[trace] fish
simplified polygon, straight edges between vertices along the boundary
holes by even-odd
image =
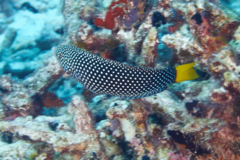
[[[194,63],[185,64],[175,67],[170,67],[162,69],[150,68],[133,66],[115,61],[103,58],[99,56],[86,51],[71,45],[59,45],[53,49],[53,53],[57,58],[60,65],[64,70],[67,74],[73,77],[79,82],[84,85],[87,89],[95,93],[100,94],[106,94],[120,97],[126,99],[136,99],[149,96],[154,95],[165,90],[169,84],[176,82],[180,82],[195,79],[199,77],[193,67]]]

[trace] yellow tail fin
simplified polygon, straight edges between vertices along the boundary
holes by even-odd
[[[195,70],[194,71],[193,66],[196,64],[194,63],[187,63],[189,64],[185,64],[175,67],[177,74],[176,72],[176,77],[175,82],[179,83],[177,82],[179,82],[191,80],[196,79],[199,77]]]

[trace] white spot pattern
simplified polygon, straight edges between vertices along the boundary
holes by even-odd
[[[173,83],[176,77],[176,71],[174,67],[163,69],[165,70],[148,68],[139,67],[135,67],[117,62],[116,61],[108,60],[75,47],[66,45],[62,45],[57,47],[56,51],[56,55],[60,64],[66,72],[74,77],[78,81],[84,85],[88,89],[96,93],[103,93],[121,97],[124,98],[137,98],[149,96],[155,94],[164,90],[167,88],[167,85]]]

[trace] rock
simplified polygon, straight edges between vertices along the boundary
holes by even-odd
[[[9,63],[4,66],[3,71],[4,74],[8,74],[10,73],[14,76],[21,78],[21,79],[33,72],[39,67],[39,64],[37,62],[33,61],[29,62],[15,62]]]
[[[23,62],[32,60],[40,53],[40,49],[36,47],[36,48],[29,49],[25,49],[18,51],[13,54],[11,53],[13,52],[8,52],[8,54],[5,53],[7,52],[2,52],[5,54],[2,54],[2,60],[9,62],[21,62],[21,61]]]
[[[0,36],[0,42],[1,46],[0,51],[1,53],[3,49],[8,48],[14,53],[23,49],[31,49],[36,47],[36,46],[42,50],[51,49],[52,46],[57,44],[61,38],[62,34],[63,22],[63,17],[61,13],[62,6],[63,2],[62,0],[56,0],[46,3],[46,1],[40,1],[36,0],[29,2],[27,0],[23,0],[17,1],[10,0],[9,4],[11,4],[14,8],[19,9],[16,13],[12,15],[11,20],[8,24],[6,20],[1,22],[3,29],[0,28],[0,32],[3,32],[3,35]],[[2,31],[7,30],[4,32]]]
[[[32,147],[32,143],[21,140],[14,143],[8,144],[0,141],[0,159],[5,160],[11,159],[12,160],[22,158],[20,159],[25,159],[26,157],[30,157],[30,155],[32,155],[34,159],[34,155],[37,156],[38,154],[36,149]]]

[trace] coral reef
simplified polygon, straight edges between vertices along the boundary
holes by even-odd
[[[1,19],[1,26],[3,27],[0,36],[0,40],[1,68],[0,66],[1,73],[6,74],[11,73],[15,77],[22,79],[44,65],[43,59],[48,59],[51,54],[51,47],[59,43],[61,39],[63,34],[64,22],[63,16],[61,13],[63,1],[61,0],[55,0],[50,2],[46,2],[43,0],[38,1],[38,0],[31,1],[21,0],[17,1],[11,0],[6,0],[0,5],[4,7],[4,9],[0,11],[3,16]]]
[[[95,25],[101,27],[114,30],[120,27],[123,28],[130,28],[134,26],[142,20],[144,15],[144,10],[148,4],[149,2],[145,0],[138,0],[140,1],[132,0],[119,0],[117,1],[112,1],[111,5],[108,7],[105,18],[104,19],[98,18],[95,19],[94,22]]]
[[[115,27],[114,20],[117,17],[125,15],[127,11],[127,7],[126,6],[128,2],[126,1],[128,0],[121,0],[117,1],[113,1],[109,7],[104,20],[100,18],[96,18],[94,21],[94,23],[97,27],[98,26],[109,29],[113,29]]]
[[[58,64],[58,63],[55,57],[51,57],[46,64],[46,66],[42,68],[37,71],[30,77],[29,77],[22,81],[20,80],[15,82],[11,81],[10,77],[6,77],[4,74],[1,78],[5,83],[1,85],[4,91],[3,94],[1,101],[2,103],[7,109],[6,113],[9,114],[8,116],[19,114],[19,115],[26,116],[30,114],[33,115],[37,114],[38,109],[35,107],[40,106],[41,106],[38,97],[40,97],[44,98],[44,94],[46,94],[48,87],[56,80],[62,75],[63,71]],[[48,105],[52,105],[52,101],[47,100],[46,101],[42,103],[46,103],[45,104],[49,101],[50,104],[47,105],[49,107]],[[57,99],[57,97],[54,98]],[[45,97],[48,98],[50,97]]]
[[[22,143],[23,146],[25,142],[21,142],[21,140],[17,140],[17,138],[22,139],[28,139],[34,142],[42,142],[47,143],[47,148],[49,148],[49,151],[42,151],[42,153],[37,153],[36,157],[41,156],[45,153],[47,157],[51,157],[51,151],[63,153],[70,153],[75,158],[91,157],[93,153],[97,155],[100,159],[104,159],[104,153],[99,142],[97,133],[94,129],[92,119],[87,107],[83,100],[78,96],[74,96],[71,103],[69,104],[68,109],[69,113],[58,117],[53,117],[39,116],[34,119],[30,116],[23,118],[17,118],[13,121],[9,122],[0,122],[0,130],[3,132],[7,132],[18,133],[18,137],[13,137],[17,141],[14,143]],[[70,127],[66,127],[67,124],[63,125],[65,123],[73,118],[74,128],[76,129],[69,131]],[[58,123],[57,132],[55,132],[51,129],[50,124],[56,122]]]
[[[0,159],[87,159],[116,160],[120,159],[153,160],[211,160],[215,159],[240,160],[240,38],[239,1],[225,0],[190,0],[186,1],[172,0],[154,0],[150,1],[142,0],[56,0],[50,1],[42,0],[5,0],[0,2],[0,121]],[[106,95],[98,95],[86,89],[70,77],[66,76],[51,51],[51,47],[61,43],[73,45],[108,59],[112,59],[126,63],[139,66],[158,68],[173,66],[184,63],[195,62],[195,67],[199,75],[199,79],[180,83],[174,83],[165,91],[152,96],[134,100],[128,100]]]

